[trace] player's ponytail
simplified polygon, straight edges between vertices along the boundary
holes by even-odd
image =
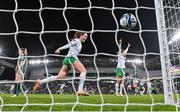
[[[80,36],[85,34],[85,32],[75,32],[74,37],[75,38],[79,38]]]

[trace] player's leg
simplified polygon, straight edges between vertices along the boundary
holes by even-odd
[[[132,94],[132,88],[131,79],[128,79],[128,83],[127,81],[128,85],[127,88],[127,92],[128,94]]]
[[[137,95],[138,91],[138,83],[136,79],[134,80],[133,81],[133,85],[134,91],[134,95]]]
[[[143,84],[139,83],[138,88],[138,92],[139,90],[140,95],[144,95],[142,94],[146,91],[144,91],[145,87],[144,89]]]
[[[123,96],[122,89],[123,91],[124,85],[124,77],[121,77],[120,84],[120,90],[119,95],[122,96]]]
[[[119,96],[119,86],[121,79],[121,77],[117,77],[116,80],[117,78],[115,85],[115,95],[118,96]]]
[[[24,92],[26,95],[28,93],[29,89],[26,88],[23,82],[21,82],[17,84],[17,89],[16,96],[17,96],[21,93],[19,92]],[[24,74],[26,73],[21,73],[20,71],[19,76],[21,77],[17,80],[22,81],[24,80]]]
[[[15,97],[19,95],[20,91],[20,83],[18,81],[21,81],[22,79],[22,77],[18,71],[16,74],[16,76],[15,81],[18,82],[18,83],[15,84],[15,88],[14,95],[11,97]]]
[[[16,84],[12,84],[10,88],[10,93],[13,94],[14,94],[13,89],[14,91],[15,85]]]
[[[16,86],[16,88],[15,93],[17,97],[20,93],[21,89],[20,85],[21,87],[21,83],[17,83]]]
[[[60,88],[60,94],[64,93],[63,92],[62,88],[61,90]]]
[[[69,69],[67,65],[63,65],[59,72],[57,76],[53,76],[40,80],[38,79],[35,83],[34,88],[33,86],[33,91],[37,91],[36,90],[40,89],[40,85],[44,83],[55,81],[55,80],[64,78],[68,73],[69,71]]]
[[[29,89],[25,86],[24,82],[20,82],[22,83],[20,84],[22,88],[22,91],[25,93],[23,94],[27,94],[29,91]],[[21,71],[22,80],[24,81],[26,73],[26,70],[27,66],[22,66],[22,73]]]
[[[119,95],[122,96],[123,96],[122,91],[122,90],[124,87],[124,79],[125,73],[123,68],[120,68],[120,78],[121,76],[120,85],[120,91]]]
[[[145,88],[143,85],[141,89],[142,90],[140,95],[143,95],[144,94],[146,89]]]
[[[68,73],[70,69],[71,65],[71,63],[74,63],[70,61],[72,60],[70,59],[75,59],[71,57],[65,57],[63,61],[63,65],[59,72],[57,76],[53,76],[46,78],[42,80],[40,80],[38,79],[35,83],[34,88],[33,86],[33,91],[35,91],[40,88],[40,84],[47,83],[48,82],[55,81],[55,80],[64,78]]]
[[[116,96],[119,96],[119,85],[120,85],[120,91],[121,91],[121,93],[122,93],[122,88],[121,87],[122,86],[121,82],[122,82],[122,79],[125,73],[124,72],[122,68],[116,68],[116,77],[117,77],[117,80],[115,84],[115,91],[116,93],[115,94],[116,94]],[[121,94],[122,95],[122,94]]]
[[[22,90],[21,93],[23,90],[24,94],[26,94],[30,91],[29,90],[25,85],[24,82],[21,82],[20,85],[20,89],[22,86]]]
[[[75,61],[73,64],[73,66],[76,70],[80,72],[80,77],[79,75],[80,79],[80,84],[79,85],[77,94],[80,95],[88,95],[88,93],[87,93],[83,90],[83,86],[85,82],[86,77],[86,73],[87,73],[85,68],[83,64],[79,61]]]

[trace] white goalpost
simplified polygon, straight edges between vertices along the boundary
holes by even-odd
[[[47,111],[54,111],[53,109],[57,106],[60,110],[54,110],[57,111],[61,111],[61,106],[67,106],[63,111],[82,111],[86,110],[86,107],[96,108],[89,111],[133,111],[139,107],[147,107],[148,109],[143,108],[139,111],[146,111],[163,110],[159,106],[172,106],[172,110],[179,111],[180,98],[179,100],[180,82],[180,26],[180,0],[157,0],[151,1],[154,3],[154,7],[144,6],[140,5],[140,0],[134,0],[134,6],[130,7],[122,5],[116,0],[109,0],[109,6],[101,6],[101,3],[94,3],[99,1],[97,0],[86,0],[87,4],[82,7],[67,5],[72,0],[64,0],[64,7],[46,6],[43,0],[39,0],[37,7],[33,9],[29,8],[19,8],[22,1],[14,0],[14,9],[0,9],[0,12],[12,14],[11,18],[14,23],[15,28],[15,32],[0,32],[0,36],[13,36],[14,42],[18,50],[23,45],[18,38],[19,34],[36,35],[32,38],[38,37],[38,40],[43,50],[43,55],[30,55],[26,56],[30,60],[29,63],[31,71],[31,78],[20,82],[27,83],[27,87],[31,90],[34,83],[37,78],[43,79],[44,78],[56,74],[60,67],[63,59],[66,55],[58,55],[53,53],[51,54],[48,50],[54,45],[46,46],[51,42],[47,39],[53,37],[47,36],[48,34],[59,35],[64,36],[62,44],[70,42],[69,34],[70,32],[79,31],[87,32],[89,35],[88,45],[92,45],[87,47],[83,51],[92,48],[93,53],[81,53],[80,58],[87,68],[87,75],[85,84],[86,90],[91,92],[90,96],[84,97],[76,95],[77,90],[77,86],[79,82],[79,77],[75,74],[78,74],[73,67],[68,76],[62,80],[46,83],[43,87],[45,88],[36,93],[26,94],[21,86],[22,96],[20,103],[13,101],[6,101],[11,95],[7,88],[11,86],[10,85],[18,82],[6,80],[0,80],[0,111],[7,111],[5,107],[19,107],[21,111],[26,111],[27,108],[32,107],[31,109],[38,106],[43,107],[49,107]],[[119,97],[115,96],[114,88],[115,80],[116,82],[115,70],[117,62],[117,55],[109,52],[106,50],[102,50],[102,48],[107,49],[105,44],[116,46],[109,49],[115,51],[119,46],[117,45],[122,33],[123,36],[137,36],[138,40],[137,43],[131,43],[135,46],[141,46],[142,53],[138,50],[130,51],[127,55],[127,68],[126,70],[127,74],[132,74],[132,62],[138,63],[141,68],[141,72],[138,78],[136,78],[129,76],[125,77],[125,86],[123,86],[123,97]],[[20,11],[24,13],[22,15],[29,12],[38,15],[40,30],[38,31],[31,31],[21,28],[21,20],[17,16]],[[47,30],[45,25],[49,24],[45,18],[48,18],[45,11],[58,12],[63,19],[66,27],[62,30]],[[79,28],[70,26],[73,24],[68,14],[70,10],[77,11],[85,11],[89,21],[89,29],[84,28],[84,26]],[[120,15],[119,13],[125,13],[130,12],[134,14],[138,22],[135,28],[131,30],[126,30],[121,27],[119,23]],[[146,90],[145,95],[140,94],[141,92],[136,95],[128,93],[127,86],[128,82],[127,79],[133,80],[135,79],[143,83]],[[140,16],[141,10],[149,10],[154,11],[152,18],[156,21],[156,28],[154,29],[144,27],[142,23],[144,18]],[[160,53],[148,51],[155,43],[150,43],[146,39],[146,33],[157,37]],[[100,14],[97,10],[104,11],[110,11],[106,14],[110,16],[110,20],[108,17],[108,22],[112,23],[113,29],[109,28],[108,23],[100,24],[95,20],[103,21],[103,17],[105,19],[106,15],[98,18],[99,15],[94,14],[96,11]],[[50,99],[48,103],[39,101],[35,102],[31,102],[32,98],[40,94],[47,94],[49,99]],[[153,94],[151,90],[152,89],[151,84],[152,81],[159,81],[160,83],[158,88],[159,92]],[[0,60],[13,60],[17,61],[18,57],[0,56]],[[100,39],[97,37],[104,33],[113,33],[108,35],[113,35],[113,37],[105,37]],[[56,97],[57,93],[62,93],[67,91],[67,99],[63,99],[62,95]],[[163,96],[163,101],[158,101],[159,96]],[[133,42],[134,38],[132,39],[123,39]],[[91,102],[90,100],[99,100],[95,103]],[[74,100],[67,101],[71,96]],[[112,38],[108,41],[107,43],[106,38]],[[57,85],[63,85],[63,87],[61,88]],[[84,108],[79,110],[78,110],[80,106]],[[123,48],[127,47],[123,43]],[[80,20],[79,24],[84,22]],[[65,90],[61,90],[63,88],[68,88]],[[140,58],[141,60],[136,59],[136,57]],[[105,28],[102,28],[103,24]],[[58,43],[60,41],[54,41]],[[108,109],[107,107],[113,107]],[[95,98],[92,97],[94,94]],[[146,98],[143,99],[144,95]],[[159,85],[154,82],[154,84]],[[141,101],[149,99],[146,101]]]
[[[163,1],[159,1],[159,3],[155,2],[159,5],[157,6],[163,8],[159,11],[163,12],[163,18],[164,19],[160,20],[164,22],[162,23],[164,27],[162,28],[161,26],[161,29],[164,29],[164,35],[166,39],[166,45],[169,46],[165,48],[168,48],[167,52],[167,56],[169,56],[168,61],[169,61],[167,69],[169,69],[167,73],[169,73],[169,80],[170,78],[172,82],[171,83],[172,87],[168,89],[168,86],[169,84],[167,84],[167,88],[168,90],[165,92],[168,94],[164,94],[167,96],[165,99],[167,99],[166,102],[167,103],[173,102],[179,104],[179,90],[177,86],[178,84],[177,85],[179,78],[179,66],[180,60],[179,55],[180,45],[179,38],[180,40],[179,32],[180,24],[179,20],[180,14],[179,16],[180,12],[179,8],[180,6],[180,2],[177,0],[161,0]],[[168,101],[168,95],[170,97],[174,99],[169,100]],[[175,94],[172,94],[171,90],[173,90],[173,93]],[[174,96],[174,97],[171,96],[175,95]],[[169,90],[169,94],[168,92]]]
[[[172,76],[171,78],[172,74],[170,72],[170,65],[169,50],[167,36],[166,32],[165,21],[163,5],[163,1],[161,0],[154,0],[156,11],[157,28],[158,32],[159,46],[160,50],[161,66],[162,75],[163,79],[164,95],[165,103],[168,104],[169,104],[173,103],[173,99],[172,82]]]

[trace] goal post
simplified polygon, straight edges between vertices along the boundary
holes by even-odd
[[[15,98],[20,100],[11,100],[15,84],[20,82],[10,81],[11,80],[0,81],[0,111],[4,111],[14,109],[13,111],[49,111],[101,111],[158,111],[171,111],[180,111],[180,100],[179,96],[180,90],[180,61],[180,43],[174,42],[172,45],[168,44],[180,27],[180,18],[178,21],[178,16],[180,16],[180,0],[146,0],[148,5],[141,0],[109,0],[102,2],[90,0],[76,0],[54,1],[50,5],[50,1],[36,0],[35,7],[31,7],[21,6],[26,2],[22,0],[21,1],[15,0],[13,3],[12,10],[8,10],[0,6],[0,15],[6,13],[11,14],[7,19],[11,19],[15,26],[15,32],[10,32],[10,30],[4,32],[0,31],[1,38],[9,37],[3,41],[14,43],[16,48],[26,47],[29,53],[27,57],[29,60],[28,70],[30,70],[29,77],[21,81],[27,88],[28,92],[24,91],[21,86],[22,94]],[[77,31],[88,32],[89,38],[80,54],[79,58],[87,69],[87,73],[84,86],[84,90],[91,95],[87,97],[76,95],[79,83],[79,73],[75,71],[73,66],[67,77],[63,79],[43,84],[41,89],[35,93],[32,90],[35,80],[56,75],[63,63],[66,51],[59,55],[54,53],[55,48],[67,44],[72,39],[71,36]],[[121,37],[123,41],[122,48],[127,47],[129,41],[132,45],[127,54],[125,79],[123,87],[119,84],[116,88],[117,77],[115,69],[117,65],[118,55],[115,53],[119,50],[118,41]],[[120,26],[120,18],[125,13],[131,13],[135,15],[138,24],[131,30],[126,30]],[[16,57],[0,56],[0,59],[16,61],[20,58],[11,52]],[[67,88],[64,89],[64,94],[58,95],[61,84],[66,84]],[[179,76],[171,72],[177,64],[179,68],[177,72]],[[122,89],[123,97],[118,97],[120,94],[114,94]],[[175,45],[178,46],[177,50],[172,49]],[[0,16],[0,24],[4,22]],[[7,47],[6,50],[12,50],[12,48]],[[151,17],[152,21],[147,20]],[[33,45],[28,44],[32,41]],[[55,4],[61,4],[59,7]],[[31,23],[35,22],[37,26]],[[37,31],[33,28],[37,27]],[[138,88],[137,92],[134,88]],[[136,71],[138,76],[135,76]],[[174,58],[174,64],[172,61]]]
[[[158,34],[159,44],[160,55],[161,67],[163,81],[164,95],[164,100],[166,104],[170,104],[174,102],[173,99],[172,82],[171,74],[170,69],[170,63],[169,50],[167,37],[166,32],[165,21],[163,5],[163,1],[161,0],[154,0],[155,6],[156,18]]]

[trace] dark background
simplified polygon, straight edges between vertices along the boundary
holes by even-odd
[[[94,41],[98,53],[102,53],[115,54],[118,50],[115,40],[116,29],[117,31],[117,39],[123,38],[123,49],[127,48],[127,43],[130,42],[132,47],[129,49],[129,53],[142,54],[153,52],[154,53],[159,53],[159,45],[158,41],[157,32],[151,31],[143,31],[146,30],[157,30],[156,25],[155,10],[149,9],[141,8],[141,6],[154,8],[154,0],[137,0],[138,4],[133,0],[115,0],[113,5],[112,0],[90,0],[92,8],[89,10],[86,7],[90,7],[88,0],[65,0],[45,0],[41,0],[41,4],[40,4],[39,0],[17,0],[17,5],[14,0],[0,0],[0,46],[2,50],[2,54],[5,54],[6,56],[16,58],[18,55],[18,49],[17,45],[18,44],[20,47],[24,47],[28,49],[28,56],[35,56],[44,55],[46,49],[48,54],[52,54],[59,47],[68,43],[67,42],[66,32],[69,36],[70,40],[75,30],[73,29],[91,32],[92,30],[96,31],[92,33],[92,38],[87,40],[82,49],[81,54],[95,54],[95,48],[92,43]],[[122,29],[119,24],[120,17],[125,13],[130,13],[134,14],[139,21],[134,29],[131,30],[134,32],[127,32]],[[67,4],[67,8],[81,8],[81,10],[69,9],[63,10]],[[109,9],[114,5],[115,9],[113,11]],[[93,23],[91,21],[88,11],[89,11],[91,15]],[[66,56],[67,50],[61,53]],[[110,8],[108,9],[102,9],[96,7]],[[23,9],[33,9],[30,11],[26,11]],[[48,9],[50,8],[56,8],[59,10]],[[46,48],[43,47],[42,42],[44,43]],[[39,16],[40,14],[42,18],[42,22]],[[116,26],[116,20],[119,23]],[[115,19],[112,14],[112,12],[115,16]],[[16,38],[17,40],[17,44],[15,42]],[[6,70],[8,73],[9,71],[7,68]],[[152,59],[152,56],[148,57]],[[66,22],[67,19],[68,25]],[[143,44],[145,45],[143,48]],[[11,72],[8,74],[12,74]]]

